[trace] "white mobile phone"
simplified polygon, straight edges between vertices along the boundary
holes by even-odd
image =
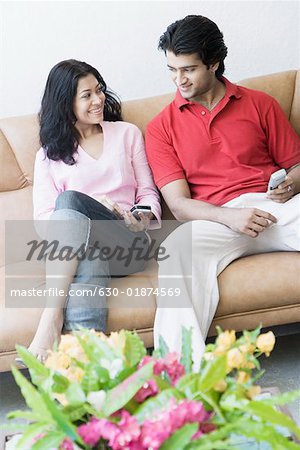
[[[272,174],[269,181],[268,187],[268,191],[277,188],[285,179],[287,174],[285,169],[280,169]]]
[[[134,205],[130,210],[136,219],[140,220],[139,213],[141,212],[145,214],[147,214],[151,213],[151,206],[145,205]]]

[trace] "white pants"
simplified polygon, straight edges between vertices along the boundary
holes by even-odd
[[[240,196],[222,206],[238,208],[245,207],[254,207],[269,212],[278,219],[277,223],[271,225],[256,238],[252,238],[234,231],[224,225],[214,222],[203,220],[197,220],[183,224],[170,234],[162,244],[170,258],[165,259],[159,263],[159,294],[157,300],[157,308],[154,326],[154,344],[156,348],[159,343],[159,334],[163,337],[171,351],[181,352],[181,327],[193,328],[193,350],[194,368],[198,369],[205,346],[205,339],[216,310],[219,299],[217,277],[233,260],[246,255],[278,251],[300,251],[300,193],[286,203],[280,204],[267,199],[265,193],[251,193]]]

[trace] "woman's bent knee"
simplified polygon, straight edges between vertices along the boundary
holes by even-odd
[[[81,206],[83,198],[83,194],[79,192],[72,190],[68,190],[63,192],[57,197],[55,205],[55,210],[66,209],[72,209],[76,210],[80,212],[81,210]]]

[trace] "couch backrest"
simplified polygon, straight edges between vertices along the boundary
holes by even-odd
[[[40,146],[38,136],[38,123],[36,115],[30,115],[4,119],[0,119],[0,218],[0,266],[4,264],[4,220],[27,219],[32,219],[31,189],[33,178],[33,170],[35,155]],[[265,91],[277,99],[296,131],[300,136],[300,70],[292,70],[284,72],[243,80],[239,84],[255,89]],[[123,107],[123,114],[124,120],[135,124],[144,132],[147,123],[173,99],[174,93],[160,96],[124,102]]]

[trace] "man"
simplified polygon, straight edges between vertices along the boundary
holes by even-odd
[[[216,24],[207,18],[193,15],[171,24],[160,38],[159,48],[165,52],[169,69],[177,90],[175,100],[148,124],[146,135],[146,150],[156,183],[176,219],[185,223],[172,233],[163,244],[171,257],[160,262],[158,306],[154,330],[156,346],[160,333],[172,350],[180,350],[181,326],[193,327],[193,356],[197,366],[204,348],[204,341],[218,303],[217,275],[232,261],[244,255],[279,250],[300,250],[299,196],[300,188],[300,139],[294,131],[276,101],[264,93],[236,86],[223,77],[224,63],[227,51],[222,34]],[[267,192],[270,175],[282,168],[286,169],[287,175],[284,181],[274,190]],[[180,298],[162,295],[171,286],[180,288]]]

